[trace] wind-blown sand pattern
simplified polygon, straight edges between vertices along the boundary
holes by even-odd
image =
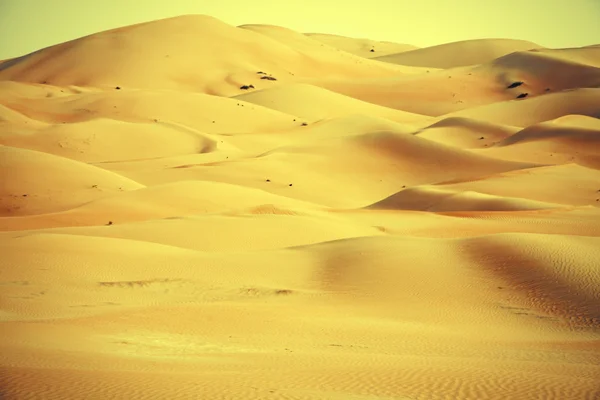
[[[303,34],[281,27],[262,25],[231,26],[204,15],[190,15],[115,29],[50,47],[0,64],[0,399],[600,399],[600,46],[553,50],[523,40],[481,39],[425,48],[315,33]]]

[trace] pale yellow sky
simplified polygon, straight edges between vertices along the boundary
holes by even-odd
[[[412,44],[421,47],[461,40],[479,38],[508,38],[528,40],[547,47],[576,47],[600,43],[600,0],[353,0],[337,1],[317,0],[214,0],[0,0],[0,59],[19,56],[55,44],[116,27],[184,14],[209,14],[231,25],[252,24],[270,24],[284,26],[300,32],[318,32]]]

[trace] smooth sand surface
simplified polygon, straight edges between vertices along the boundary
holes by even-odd
[[[110,30],[0,63],[0,399],[478,399],[600,399],[600,46],[555,50],[518,40],[484,39],[423,48],[326,34],[304,34],[272,25],[231,26],[208,16],[190,15]]]
[[[540,49],[543,47],[534,43],[520,40],[504,39],[476,39],[442,44],[435,46],[407,51],[402,51],[395,54],[390,54],[374,57],[378,60],[403,65],[449,69],[462,66],[466,66],[484,63],[513,52],[523,50]]]

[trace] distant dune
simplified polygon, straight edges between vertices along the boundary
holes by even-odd
[[[366,58],[372,58],[414,50],[419,48],[413,45],[382,41],[375,41],[367,39],[350,38],[338,35],[311,33],[305,33],[310,38],[339,49]]]
[[[528,41],[484,38],[425,47],[324,33],[301,33],[281,26],[258,24],[232,26],[207,15],[185,15],[101,32],[0,62],[0,399],[453,399],[600,399],[600,45],[562,49],[544,48]]]
[[[600,88],[582,88],[521,100],[509,100],[505,102],[494,103],[470,109],[463,110],[448,114],[446,116],[474,118],[493,123],[504,123],[509,125],[523,127],[542,122],[551,120],[567,114],[578,114],[591,117],[600,118]]]
[[[331,47],[321,50],[320,43],[301,34],[281,28],[277,30],[264,26],[235,28],[209,16],[192,15],[135,25],[96,34],[44,49],[16,60],[8,60],[0,65],[0,79],[34,83],[45,83],[62,86],[69,85],[99,87],[105,89],[119,87],[128,87],[196,91],[220,95],[230,95],[238,92],[240,86],[251,84],[269,87],[270,81],[261,81],[255,72],[264,71],[274,75],[277,79],[287,80],[294,76],[363,77],[374,74],[392,75],[403,69],[390,65],[367,60],[347,53],[341,53]],[[147,46],[147,40],[153,41],[151,46]]]
[[[447,69],[484,63],[516,51],[521,51],[542,48],[538,45],[527,41],[504,39],[475,39],[443,44],[404,52],[377,57],[375,59],[384,62],[409,66],[439,68]]]

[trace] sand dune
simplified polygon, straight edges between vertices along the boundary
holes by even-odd
[[[263,132],[278,129],[290,128],[301,125],[294,122],[292,116],[260,106],[247,106],[238,101],[227,98],[198,93],[152,90],[137,90],[101,91],[95,90],[88,92],[72,93],[55,98],[46,98],[42,96],[11,96],[1,101],[13,113],[19,113],[28,118],[49,123],[69,123],[82,122],[100,118],[105,118],[130,122],[156,123],[161,122],[173,123],[208,133],[237,133],[259,131]],[[197,115],[200,108],[205,111],[201,116]],[[20,84],[27,90],[29,85]]]
[[[600,393],[600,83],[598,46],[556,50],[513,39],[478,39],[424,48],[320,33],[304,34],[279,26],[260,24],[232,26],[208,16],[190,15],[119,28],[56,45],[0,63],[0,399],[491,399],[596,399]]]
[[[519,170],[488,176],[482,179],[453,183],[448,183],[443,186],[448,189],[470,190],[492,195],[527,198],[532,200],[569,205],[582,206],[587,205],[600,206],[600,202],[595,201],[600,197],[600,187],[598,183],[600,178],[600,170],[584,167],[577,164],[565,164],[561,165]]]
[[[301,83],[286,85],[282,85],[272,88],[236,96],[235,98],[250,103],[272,108],[279,111],[307,119],[311,122],[323,119],[358,113],[372,115],[389,119],[393,121],[409,123],[415,121],[425,121],[429,119],[425,116],[386,108],[334,93],[319,87]]]
[[[460,211],[511,211],[534,210],[550,209],[562,207],[560,205],[524,199],[495,196],[469,191],[459,192],[432,187],[420,187],[416,187],[399,192],[368,207],[373,209],[410,210],[437,212]]]
[[[275,194],[287,196],[332,207],[351,208],[373,202],[403,186],[434,183],[456,180],[467,180],[491,174],[539,166],[537,164],[512,162],[483,157],[458,149],[442,145],[404,133],[388,132],[364,132],[356,135],[293,145],[282,146],[252,157],[210,164],[193,164],[168,168],[145,169],[107,165],[105,167],[146,185],[153,185],[172,181],[176,176],[187,179],[199,179],[220,181],[263,189]],[[332,197],[330,187],[335,187],[337,195]],[[304,165],[305,169],[299,172],[295,165]],[[321,173],[326,170],[327,176]]]
[[[471,177],[478,176],[487,176],[499,170],[513,170],[537,166],[532,164],[518,164],[498,163],[486,158],[480,157],[468,152],[435,143],[415,136],[390,133],[386,132],[377,132],[359,135],[352,138],[355,143],[369,150],[378,152],[382,156],[388,156],[402,166],[401,170],[409,172],[415,177],[422,173],[421,177],[426,177],[435,180],[438,172],[446,173],[446,165],[452,165],[452,171],[453,179],[462,179],[460,175]]]
[[[370,114],[349,114],[336,117],[326,118],[317,122],[289,130],[282,131],[280,136],[272,133],[254,133],[250,135],[239,135],[227,137],[228,142],[245,153],[263,154],[277,147],[300,145],[314,145],[324,141],[339,138],[345,138],[370,132],[385,132],[408,135],[414,133],[417,128],[411,123],[398,123],[382,117],[377,117]]]
[[[0,123],[6,126],[9,124],[12,127],[16,125],[24,126],[31,123],[32,126],[44,126],[43,124],[36,120],[31,119],[20,113],[1,104],[0,105]]]
[[[259,206],[274,206],[273,213],[280,207],[283,211],[288,207],[299,208],[318,208],[316,205],[271,194],[265,191],[216,182],[187,181],[176,182],[133,190],[126,192],[110,193],[67,210],[0,220],[0,230],[35,229],[60,226],[81,226],[117,224],[166,218],[192,214],[206,214],[226,212],[255,206],[259,214]],[[105,186],[97,185],[102,191],[106,191]]]
[[[243,30],[254,32],[274,40],[304,55],[306,71],[312,71],[311,75],[327,78],[341,78],[345,77],[360,78],[366,78],[375,73],[386,75],[396,74],[400,72],[410,72],[418,69],[402,66],[395,66],[365,59],[365,58],[351,53],[317,40],[310,36],[279,26],[255,24],[248,24],[237,27]],[[315,63],[322,65],[330,65],[331,68],[323,69],[318,69]]]
[[[466,66],[484,63],[513,52],[541,48],[538,44],[525,41],[506,39],[475,39],[438,45],[379,57],[375,57],[375,59],[384,62],[409,66],[440,68],[445,69]]]
[[[507,160],[526,162],[526,161],[553,164],[577,163],[582,166],[600,169],[600,153],[598,143],[600,139],[600,125],[593,129],[595,123],[587,121],[589,117],[577,116],[571,116],[563,121],[562,118],[529,126],[506,138],[495,143],[485,154],[491,156]]]
[[[0,144],[8,146],[24,148],[46,152],[79,161],[91,163],[113,161],[127,159],[139,159],[166,157],[181,154],[216,152],[218,146],[217,141],[210,136],[189,130],[180,129],[175,125],[163,122],[146,124],[130,123],[108,119],[94,119],[78,123],[53,125],[33,132],[5,134],[0,134]],[[120,144],[116,149],[114,143]],[[129,151],[133,148],[134,152]]]
[[[496,103],[463,110],[447,114],[445,117],[463,117],[477,119],[493,123],[524,127],[538,123],[551,120],[567,114],[578,114],[596,118],[600,117],[600,88],[582,88],[535,97]]]
[[[596,148],[592,147],[596,141],[600,140],[600,129],[589,129],[574,127],[557,126],[551,122],[547,123],[541,123],[527,127],[504,140],[496,144],[496,146],[505,146],[520,143],[524,143],[534,141],[554,141],[573,145],[582,149],[588,149],[593,152]]]
[[[123,205],[110,215],[115,221],[111,226],[97,226],[103,223],[101,217],[108,213],[103,209],[95,215],[95,222],[91,217],[86,220],[80,215],[63,213],[62,220],[56,215],[22,221],[14,221],[14,228],[23,229],[29,221],[28,229],[36,233],[66,234],[84,236],[121,238],[169,245],[196,250],[213,252],[276,249],[346,238],[379,235],[383,234],[379,228],[360,224],[352,227],[345,218],[320,212],[311,211],[305,207],[283,207],[269,204],[221,213],[176,217],[167,217],[161,220],[157,213],[130,210],[125,214]],[[79,221],[89,226],[72,226]],[[5,232],[6,238],[10,234],[18,235],[19,232]],[[136,217],[142,219],[135,224]],[[260,229],[260,236],[254,233]]]
[[[536,210],[505,211],[446,211],[428,212],[411,210],[376,208],[372,206],[367,209],[364,207],[355,209],[339,210],[333,212],[340,213],[353,222],[378,226],[382,231],[390,235],[395,235],[434,238],[450,238],[469,237],[501,233],[508,231],[512,232],[588,236],[597,236],[600,231],[597,221],[600,211],[596,206],[564,206],[560,208]],[[435,192],[434,188],[429,188],[429,193]],[[428,188],[419,188],[421,193]]]
[[[353,38],[337,35],[317,33],[304,33],[310,38],[352,54],[367,58],[372,58],[386,55],[399,53],[418,49],[418,47],[412,45],[383,41],[377,41],[366,39]]]
[[[304,81],[341,94],[387,107],[437,117],[478,107],[516,99],[521,95],[526,95],[527,99],[578,88],[600,88],[600,70],[593,64],[598,56],[593,49],[572,49],[575,55],[571,61],[568,50],[546,49],[542,50],[518,51],[489,60],[481,64],[441,70],[437,69],[424,69],[420,73],[400,75],[396,77],[372,78],[368,80],[351,80],[315,78]],[[481,54],[471,49],[465,49],[461,54]],[[584,113],[589,112],[573,107],[573,113]]]
[[[469,108],[514,98],[512,93],[507,92],[490,74],[474,73],[472,68],[457,68],[450,70],[440,70],[426,69],[418,73],[400,75],[391,78],[387,77],[363,80],[321,79],[323,78],[305,79],[305,83],[321,87],[351,97],[382,106],[404,111],[435,117]]]
[[[578,48],[548,49],[538,48],[533,51],[564,60],[569,63],[574,63],[585,64],[596,67],[600,67],[600,46],[597,45],[585,46]]]
[[[596,118],[588,117],[588,116],[573,114],[575,115],[565,115],[555,119],[552,122],[559,125],[564,125],[568,126],[584,128],[593,129],[600,129],[600,120]]]
[[[481,148],[489,146],[491,143],[495,144],[502,140],[510,137],[520,130],[518,128],[485,122],[473,119],[457,117],[449,117],[420,130],[416,133],[419,137],[428,139],[436,142],[461,148]]]
[[[4,177],[14,176],[18,179],[3,179],[0,195],[2,216],[29,215],[64,210],[113,193],[141,188],[143,185],[119,175],[81,162],[36,151],[16,148],[7,146],[0,146],[0,169]]]
[[[576,88],[596,88],[600,86],[600,52],[588,49],[572,49],[574,56],[564,50],[545,49],[544,51],[518,51],[496,59],[490,62],[474,68],[474,71],[486,71],[497,75],[497,79],[508,85],[516,81],[523,81],[522,85],[514,89],[519,93],[540,94]]]
[[[367,60],[348,54],[341,54],[333,48],[326,49],[323,54],[313,52],[321,45],[302,34],[280,28],[276,31],[285,31],[283,37],[292,36],[292,43],[273,39],[262,30],[258,33],[248,29],[237,28],[205,15],[190,15],[135,25],[103,32],[44,49],[17,60],[9,60],[0,65],[0,80],[98,87],[106,89],[114,87],[185,90],[222,95],[232,95],[240,91],[239,86],[246,84],[266,84],[271,82],[261,81],[255,72],[268,71],[281,80],[295,76],[364,76],[372,74],[394,74],[403,68]],[[302,46],[302,40],[309,42],[314,46]],[[146,40],[152,40],[152,46],[145,46]],[[110,64],[103,63],[102,59],[112,59]],[[147,64],[152,64],[152,69],[145,68]]]

